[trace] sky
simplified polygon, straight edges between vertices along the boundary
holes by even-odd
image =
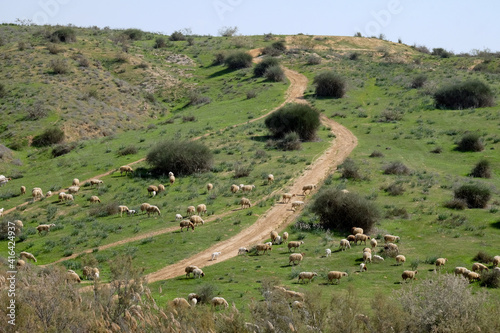
[[[358,0],[352,1],[340,0],[160,0],[23,0],[18,1],[0,0],[0,23],[32,22],[39,25],[48,24],[72,25],[82,27],[96,26],[102,28],[107,27],[120,29],[133,28],[170,35],[175,30],[190,29],[193,34],[217,36],[222,27],[237,27],[239,35],[261,35],[266,33],[294,35],[299,33],[321,35],[352,36],[358,32],[367,37],[384,35],[387,40],[397,42],[399,38],[404,44],[426,46],[430,49],[440,47],[456,53],[468,53],[478,50],[500,51],[499,25],[500,1],[420,0]]]

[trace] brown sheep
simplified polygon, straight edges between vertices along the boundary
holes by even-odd
[[[189,228],[192,228],[193,231],[195,228],[194,224],[190,221],[186,220],[184,220],[180,222],[181,233],[183,230],[183,228],[187,228],[185,229],[189,230]]]
[[[151,195],[153,195],[153,192],[158,193],[158,191],[159,191],[157,186],[153,185],[149,185],[147,189],[148,193]]]
[[[240,204],[242,208],[243,209],[247,207],[249,208],[251,207],[251,203],[249,199],[244,197],[242,197],[240,201]]]
[[[203,219],[199,216],[197,215],[194,215],[190,216],[190,221],[195,225],[201,224],[203,225],[205,223]]]
[[[92,203],[101,203],[101,202],[98,196],[91,196],[89,200],[91,204]]]
[[[481,263],[474,263],[472,267],[472,272],[480,271],[481,273],[484,270],[488,271],[489,270],[488,267]]]
[[[355,242],[356,246],[359,240],[360,244],[363,241],[366,246],[366,241],[371,239],[371,237],[367,235],[358,233],[358,234],[355,235]]]
[[[271,251],[272,251],[272,246],[267,244],[257,244],[255,248],[256,248],[257,256],[261,250],[262,251],[264,252],[261,254],[265,254],[268,250]]]
[[[294,250],[295,252],[295,248],[299,248],[301,244],[304,244],[304,241],[290,241],[287,246],[288,246],[289,252],[290,252],[293,247]]]
[[[305,255],[305,253],[293,253],[289,255],[289,265],[294,265],[300,263],[303,259]]]
[[[206,214],[207,212],[207,208],[205,204],[199,204],[197,207],[197,211],[198,215]]]
[[[290,202],[291,199],[297,195],[289,193],[285,193],[283,194],[282,195],[282,201],[283,203],[287,203]]]
[[[403,281],[409,280],[413,280],[416,279],[416,274],[419,272],[416,270],[414,271],[405,271],[402,273],[402,277]]]
[[[354,235],[359,234],[363,234],[363,232],[364,232],[362,228],[356,227],[352,227],[352,234]]]
[[[25,186],[21,186],[20,191],[21,191],[21,195],[24,195],[26,192],[26,187]]]
[[[190,216],[194,214],[196,212],[196,208],[193,206],[188,206],[186,212],[188,216]]]
[[[302,189],[303,193],[303,195],[305,195],[307,191],[308,192],[310,193],[312,190],[316,188],[316,185],[314,184],[307,184],[309,185],[304,185]]]
[[[213,188],[213,184],[209,183],[207,185],[207,191],[210,192]]]
[[[340,283],[340,279],[345,276],[347,277],[349,273],[337,271],[330,271],[327,276],[328,278],[328,282],[331,283],[329,282],[333,283],[333,280],[337,280],[337,284]]]
[[[121,176],[124,172],[126,176],[127,175],[129,174],[127,173],[132,173],[133,171],[132,167],[131,167],[128,165],[124,165],[119,168],[120,174]]]
[[[436,269],[440,269],[443,265],[444,266],[448,259],[446,258],[438,258],[437,260],[436,258],[435,265],[436,265]]]

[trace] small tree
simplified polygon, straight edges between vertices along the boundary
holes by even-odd
[[[68,27],[64,27],[55,31],[51,34],[50,39],[53,42],[58,42],[69,43],[76,42],[76,33],[73,28]]]
[[[275,58],[271,57],[265,57],[264,59],[255,65],[254,70],[254,74],[256,77],[260,77],[264,76],[265,73],[268,68],[274,66],[279,65],[279,60]]]
[[[482,159],[476,165],[472,170],[469,175],[470,176],[478,178],[491,178],[491,176],[492,172],[490,163],[488,160]]]
[[[50,61],[49,66],[54,74],[65,74],[69,72],[69,70],[70,70],[67,62],[66,59],[65,59],[57,58],[59,59],[54,59]]]
[[[163,37],[158,37],[155,39],[155,43],[153,47],[158,49],[159,48],[165,48],[167,45],[166,39]]]
[[[340,76],[332,71],[327,72],[323,72],[315,76],[313,83],[316,87],[316,95],[322,97],[329,97],[340,98],[344,96],[346,90],[346,86],[345,79]]]
[[[170,39],[172,41],[185,41],[186,39],[185,35],[180,31],[175,31],[171,34]]]
[[[123,34],[131,40],[139,40],[143,38],[144,33],[142,30],[134,28],[129,28],[131,29],[125,29],[127,30],[123,31]]]
[[[213,155],[209,148],[197,142],[183,141],[165,141],[157,144],[149,151],[146,157],[147,163],[151,165],[155,171],[165,174],[169,172],[182,175],[209,171],[213,164]]]
[[[265,78],[269,80],[269,81],[278,82],[284,82],[286,77],[282,68],[278,65],[273,65],[275,66],[268,67],[265,72],[264,74]]]
[[[230,69],[239,69],[249,67],[253,66],[252,65],[252,56],[246,52],[240,51],[228,55],[224,60],[225,65]]]
[[[484,145],[482,139],[479,134],[475,133],[466,133],[457,144],[456,150],[464,152],[478,152],[483,150],[484,149]]]
[[[270,115],[265,119],[265,124],[274,137],[280,138],[284,137],[287,133],[296,132],[302,140],[310,140],[315,138],[317,130],[320,124],[319,116],[319,112],[314,109],[310,106],[306,104],[292,104],[294,103],[286,105]]]
[[[478,80],[470,80],[463,82],[446,86],[440,89],[434,94],[434,98],[437,108],[454,109],[461,109],[494,106],[494,95],[490,87]]]
[[[427,76],[423,74],[420,74],[418,75],[412,79],[410,86],[412,88],[417,89],[423,87],[425,83],[427,80]]]
[[[227,37],[233,36],[238,31],[238,27],[234,26],[235,27],[230,27],[224,26],[218,30],[218,33],[220,36]]]
[[[478,183],[474,184],[466,184],[462,185],[454,191],[454,199],[464,200],[469,208],[485,208],[488,202],[491,198],[491,190],[484,185]]]
[[[348,179],[352,179],[357,180],[361,179],[361,175],[359,173],[359,166],[352,159],[348,158],[339,166],[339,167],[341,174],[341,178]]]
[[[49,128],[45,130],[42,134],[35,136],[32,141],[32,145],[36,147],[41,147],[59,143],[63,141],[65,136],[65,135],[64,131],[59,128],[55,127],[51,128]]]

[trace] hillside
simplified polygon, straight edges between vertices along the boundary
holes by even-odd
[[[403,306],[388,310],[411,292],[411,285],[425,285],[428,280],[448,279],[459,290],[470,290],[483,304],[476,312],[464,314],[494,321],[483,312],[499,306],[499,285],[451,280],[451,274],[457,266],[469,267],[481,260],[493,271],[491,257],[500,254],[496,245],[500,236],[500,155],[498,91],[500,87],[497,54],[434,56],[414,47],[373,38],[326,36],[183,36],[183,40],[140,31],[68,27],[1,25],[0,52],[4,66],[0,67],[0,117],[0,174],[14,178],[0,188],[0,207],[6,210],[1,223],[18,219],[25,225],[16,239],[16,254],[26,250],[38,258],[21,276],[38,286],[37,267],[54,275],[53,284],[66,268],[81,274],[83,266],[98,266],[101,273],[99,285],[104,299],[111,281],[147,276],[150,282],[142,303],[146,307],[160,306],[168,316],[152,311],[141,325],[171,327],[174,316],[186,331],[191,320],[221,332],[231,321],[236,331],[244,331],[243,321],[264,325],[267,319],[282,330],[291,324],[299,331],[354,322],[357,314],[366,314],[370,324],[359,324],[358,331],[370,331],[385,324],[378,311],[398,311],[401,320],[419,317]],[[368,272],[359,273],[363,245],[353,245],[349,251],[338,251],[339,241],[349,235],[344,229],[326,228],[312,207],[324,192],[344,189],[357,200],[369,201],[380,216],[367,233],[380,244],[373,250],[386,258],[385,262],[368,264]],[[155,172],[144,159],[153,146],[165,140],[200,142],[211,150],[215,159],[210,171],[177,175],[172,185],[167,174]],[[288,102],[308,103],[320,112],[322,121],[314,140],[300,142],[300,150],[281,150],[265,126],[265,118]],[[437,107],[433,96],[442,88],[467,80],[484,82],[494,94],[494,106],[457,109]],[[238,51],[248,52],[261,60],[260,53],[272,54],[284,70],[285,79],[275,81],[254,75],[254,66],[233,70],[215,60]],[[226,298],[237,310],[218,310],[219,325],[205,320],[212,315],[210,307],[200,306],[191,315],[181,312],[170,315],[172,298],[185,297],[191,292]],[[299,266],[289,265],[287,244],[275,245],[270,253],[237,255],[237,248],[267,241],[272,230],[289,233],[291,241],[304,241],[299,250],[307,254]],[[455,190],[466,184],[481,184],[491,193],[483,208],[450,209]],[[313,83],[318,74],[333,70],[346,81],[343,98],[318,97]],[[277,284],[306,293],[305,312],[290,312],[290,303],[262,293]],[[189,232],[180,232],[175,215],[201,203],[207,204],[206,223]],[[126,330],[135,301],[125,297],[138,286],[124,284],[125,306],[103,305],[117,316],[102,321],[110,330],[113,323]],[[405,266],[399,266],[384,250],[384,234],[400,235],[399,251],[406,256]],[[37,146],[37,136],[54,126],[64,131],[64,139],[51,145]],[[477,135],[483,148],[473,152],[461,152],[457,143],[470,133]],[[56,194],[69,188],[74,177],[82,182],[74,201],[61,202]],[[468,175],[480,160],[488,161],[490,178],[475,178]],[[186,278],[182,267],[195,263],[206,273],[203,279]],[[280,197],[287,191],[306,204],[295,212]],[[400,282],[402,270],[418,269],[418,280],[409,285]],[[332,269],[349,273],[337,286],[328,283],[327,275]],[[146,201],[161,208],[161,216],[141,213],[139,206]],[[255,184],[255,189],[248,193],[230,193],[231,184]],[[302,270],[319,273],[311,283],[298,283],[297,278]],[[36,186],[55,195],[33,201],[30,190]],[[350,309],[323,312],[342,298],[348,298]],[[146,189],[150,184],[165,184],[166,190],[151,196]],[[116,214],[118,204],[140,212],[130,216]],[[117,168],[128,163],[136,170],[132,175],[121,175]],[[449,259],[438,275],[434,263],[440,257]],[[399,175],[386,171],[398,162],[405,167]],[[38,224],[56,224],[49,232],[37,233]],[[300,188],[308,182],[318,187],[306,196]],[[83,281],[82,297],[90,296],[91,282]],[[241,209],[240,198],[249,197],[253,207]],[[101,186],[89,186],[91,177],[103,180]],[[223,250],[218,260],[210,260],[211,252]],[[100,197],[100,205],[88,202],[92,194]],[[57,74],[53,67],[58,61],[65,70]],[[20,185],[26,186],[28,194],[20,195]],[[267,183],[269,173],[274,174],[275,182]],[[325,257],[326,247],[332,250],[332,257]],[[60,308],[57,315],[68,316],[68,312]],[[477,325],[486,332],[489,327],[482,322]],[[263,315],[263,304],[273,311]],[[215,186],[207,191],[207,182]]]

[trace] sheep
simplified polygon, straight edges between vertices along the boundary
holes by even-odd
[[[20,189],[21,195],[27,194],[26,193],[26,187],[25,186],[21,186]]]
[[[173,175],[169,176],[169,181],[171,185],[174,184],[175,180],[175,176],[172,174]]]
[[[213,188],[213,184],[209,183],[207,185],[207,191],[210,192]]]
[[[305,281],[307,279],[308,279],[310,283],[314,277],[318,275],[316,272],[300,272],[298,278],[298,282]]]
[[[230,188],[231,192],[234,193],[238,192],[240,189],[240,187],[238,185],[234,184],[232,184]]]
[[[346,189],[342,189],[340,192],[344,194],[346,194],[350,192]]]
[[[211,261],[216,260],[219,256],[221,253],[219,250],[218,252],[216,252],[212,253],[211,257]]]
[[[147,212],[147,208],[151,206],[151,204],[147,203],[143,203],[142,205],[141,203],[140,210],[143,212]]]
[[[205,276],[205,274],[201,269],[197,268],[193,270],[193,274],[194,278],[200,278]]]
[[[175,219],[178,220],[182,220],[183,216],[180,214],[176,214]]]
[[[128,210],[127,215],[131,216],[135,214],[136,214],[136,210],[129,209],[129,212]]]
[[[21,220],[14,220],[13,222],[15,226],[16,231],[17,230],[21,230],[23,228],[23,224]],[[2,209],[3,211],[3,208]]]
[[[359,267],[360,267],[359,270],[360,268],[360,273],[364,271],[367,271],[367,267],[365,263],[361,263]]]
[[[224,298],[220,297],[213,297],[210,302],[213,307],[216,308],[219,306],[225,306],[223,307],[227,308],[229,307],[228,303]]]
[[[92,203],[101,203],[100,199],[98,198],[100,197],[93,195],[95,196],[91,196],[89,200],[91,204]]]
[[[295,251],[295,248],[299,248],[301,244],[304,244],[304,241],[290,241],[287,246],[288,246],[289,253],[293,247],[294,251]]]
[[[494,256],[493,259],[493,266],[496,267],[500,264],[500,256]]]
[[[267,181],[269,185],[270,184],[274,182],[274,176],[273,174],[269,174],[267,177]]]
[[[364,242],[365,246],[366,245],[366,241],[371,239],[371,237],[367,235],[363,234],[356,234],[355,237],[355,242],[356,246],[359,240],[359,242]]]
[[[74,201],[74,198],[72,194],[65,194],[64,196],[64,200],[67,201]]]
[[[35,261],[33,262],[37,262],[37,260],[34,255],[28,252],[23,252],[25,251],[21,252],[20,253],[19,255],[21,260],[22,259],[24,258],[28,260],[29,259]]]
[[[371,248],[367,247],[365,247],[362,252],[367,252],[372,253],[372,252]]]
[[[304,205],[304,202],[302,201],[294,201],[291,203],[292,211],[294,211],[295,213],[296,208],[300,207],[300,206]]]
[[[455,275],[465,275],[463,274],[467,271],[469,271],[466,267],[462,267],[458,266],[460,267],[455,267],[454,272]]]
[[[346,239],[350,242],[348,243],[352,243],[356,241],[355,235],[348,235]]]
[[[407,279],[414,280],[416,278],[416,274],[419,272],[417,270],[413,271],[406,270],[402,273],[402,277],[403,281],[409,280]]]
[[[392,242],[390,243],[399,242],[400,238],[401,237],[397,236],[386,234],[388,235],[384,235],[384,239],[385,243]]]
[[[18,259],[16,263],[16,267],[19,268],[20,268],[26,265],[26,262],[24,260],[20,259]]]
[[[468,280],[471,282],[473,282],[475,280],[479,280],[481,276],[479,276],[481,275],[475,272],[471,272],[469,271],[467,275]]]
[[[188,296],[188,301],[192,303],[192,301],[193,299],[197,301],[195,304],[199,301],[201,300],[201,298],[198,294],[194,293],[190,293]]]
[[[326,252],[326,257],[329,257],[330,256],[332,252],[331,249],[328,248],[324,251]]]
[[[187,308],[191,307],[191,306],[187,300],[183,298],[174,298],[172,301],[172,305],[177,308]]]
[[[352,227],[352,234],[354,235],[359,234],[363,234],[364,232],[365,231],[361,228],[357,227]]]
[[[41,189],[39,188],[34,188],[33,187],[32,192],[33,201],[37,199],[37,198],[41,198],[43,197],[43,193]]]
[[[52,196],[52,190],[51,192],[50,190],[46,192],[45,197],[47,198]]]
[[[147,188],[148,194],[151,195],[152,195],[152,192],[155,192],[155,195],[158,191],[158,187],[155,185],[149,185]]]
[[[55,224],[43,224],[36,227],[36,228],[39,234],[43,231],[49,232],[51,227],[55,227]]]
[[[291,201],[290,200],[294,197],[295,197],[295,194],[288,193],[284,193],[283,195],[282,193],[282,201],[283,203],[287,203]]]
[[[169,172],[168,176],[169,174],[169,177],[174,176],[174,173],[173,172]]]
[[[190,216],[194,214],[196,212],[196,208],[193,206],[188,206],[186,212],[188,216]]]
[[[249,199],[248,198],[242,197],[240,201],[241,208],[243,209],[247,207],[249,208],[251,207],[251,203]]]
[[[68,189],[68,193],[73,194],[79,193],[78,192],[80,188],[79,186],[70,186]]]
[[[79,179],[75,178],[74,178],[72,182],[72,186],[80,186],[80,182]]]
[[[189,278],[190,273],[191,273],[196,269],[198,269],[198,267],[194,265],[190,265],[185,268],[186,278]]]
[[[249,250],[248,249],[244,247],[240,247],[238,250],[238,255],[242,255],[249,252]]]
[[[398,265],[400,264],[404,265],[405,261],[406,261],[406,259],[404,255],[397,255],[395,258]]]
[[[241,190],[244,192],[251,192],[254,188],[255,190],[255,185],[242,185],[244,186],[240,186]]]
[[[291,253],[289,257],[289,265],[295,265],[297,261],[297,264],[301,262],[299,261],[302,261],[304,256],[305,256],[305,253]]]
[[[66,199],[65,198],[66,193],[64,192],[60,192],[58,196],[60,202]]]
[[[132,167],[131,167],[128,165],[124,165],[119,168],[120,173],[120,177],[124,172],[127,177],[128,173],[132,173],[133,171]]]
[[[390,256],[394,256],[398,254],[399,254],[399,250],[397,245],[393,243],[388,243],[384,246],[384,250],[386,254]]]
[[[207,213],[207,209],[205,204],[199,204],[197,207],[197,212],[199,216],[200,214],[200,216],[205,213],[205,214]]]
[[[366,263],[370,262],[370,264],[372,260],[372,256],[371,252],[363,252],[363,261]]]
[[[157,216],[161,216],[161,212],[159,208],[156,206],[152,205],[146,209],[146,211],[148,215],[149,218],[150,214],[152,214],[154,215],[155,213],[159,215]]]
[[[304,307],[304,303],[300,301],[296,301],[298,300],[292,302],[291,307],[295,309],[302,309]]]
[[[436,269],[440,269],[441,267],[445,265],[445,263],[449,260],[446,258],[440,258],[436,259],[435,263]]]
[[[278,235],[274,241],[273,244],[278,244],[276,245],[282,244],[282,237]]]
[[[282,237],[283,239],[284,244],[287,240],[288,241],[289,236],[288,232],[284,232]]]
[[[92,188],[94,184],[95,185],[100,186],[98,185],[103,184],[103,181],[98,179],[90,179],[90,185]]]
[[[68,270],[66,273],[66,282],[74,282],[81,283],[81,280],[78,274],[75,272],[71,270]]]
[[[278,237],[278,233],[277,232],[273,230],[272,232],[271,230],[270,237],[271,241],[274,242],[274,240]]]
[[[337,280],[337,284],[340,283],[340,279],[345,276],[347,277],[349,273],[337,271],[329,271],[327,275],[329,284],[331,281],[333,284],[333,280]]]
[[[119,211],[121,218],[123,213],[124,212],[128,212],[129,210],[129,208],[128,207],[123,205],[119,205],[118,207],[118,211]],[[149,216],[149,213],[148,214]]]
[[[0,217],[3,216],[4,208],[0,208]]]
[[[265,244],[269,246],[272,246],[274,244],[271,242],[266,242]]]
[[[194,215],[190,216],[190,221],[195,225],[201,224],[203,225],[205,223],[203,219],[199,216],[197,215]]]
[[[180,225],[181,231],[182,232],[184,227],[185,228],[187,229],[185,230],[189,230],[189,228],[192,228],[193,231],[195,227],[194,225],[191,221],[187,220],[182,220],[184,221],[181,221],[179,225]]]
[[[257,255],[258,255],[260,251],[263,251],[262,255],[263,254],[265,254],[268,250],[271,251],[272,251],[272,246],[270,246],[267,244],[258,244],[255,246]]]
[[[309,192],[310,193],[314,188],[315,190],[316,186],[315,184],[307,184],[309,185],[305,185],[302,187],[303,195],[305,195],[308,190]]]
[[[0,186],[2,186],[6,184],[7,183],[13,179],[9,177],[7,177],[3,176],[5,175],[0,175]]]
[[[151,191],[153,192],[150,192],[151,197],[155,198],[154,197],[156,196],[157,192],[155,191]]]
[[[500,272],[500,267],[494,267],[493,270],[495,272]]]
[[[384,258],[378,255],[373,255],[372,258],[372,262],[376,262],[375,263],[384,261]]]
[[[83,277],[90,281],[90,279],[94,280],[99,278],[99,269],[96,267],[84,266],[83,271]]]
[[[481,273],[484,270],[489,271],[488,267],[481,263],[474,263],[472,267],[472,272],[480,271]]]
[[[376,248],[378,244],[376,238],[375,240],[374,238],[370,240],[370,244],[373,250],[374,249]]]
[[[342,239],[339,246],[341,249],[343,251],[351,248],[350,243],[347,239]]]

